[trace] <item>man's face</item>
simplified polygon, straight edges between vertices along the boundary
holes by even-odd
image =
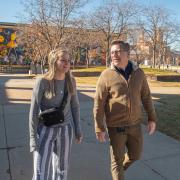
[[[116,66],[120,68],[124,68],[123,69],[127,66],[128,62],[128,52],[123,50],[124,49],[121,49],[119,45],[112,45],[111,48],[111,57],[112,63]]]

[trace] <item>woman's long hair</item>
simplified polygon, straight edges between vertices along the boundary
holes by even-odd
[[[54,85],[55,81],[54,81],[56,70],[57,72],[57,67],[56,62],[58,59],[66,54],[70,55],[69,54],[68,51],[63,49],[54,49],[56,50],[52,50],[49,54],[48,59],[48,63],[49,67],[48,71],[44,76],[44,78],[48,80],[49,82],[49,89],[45,92],[45,96],[49,99],[50,99],[55,96],[55,87]],[[68,91],[70,94],[74,94],[74,90],[72,82],[72,78],[73,78],[71,73],[69,69],[67,73],[65,73],[65,80],[67,84],[67,87]]]

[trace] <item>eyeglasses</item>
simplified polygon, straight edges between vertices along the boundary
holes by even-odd
[[[61,61],[63,63],[70,63],[72,61],[68,60],[58,60]]]
[[[112,56],[114,54],[120,54],[127,51],[122,50],[118,49],[120,50],[111,51]]]

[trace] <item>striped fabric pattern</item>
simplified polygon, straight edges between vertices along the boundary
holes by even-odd
[[[38,151],[34,151],[34,173],[33,180],[67,180],[67,175],[69,163],[70,154],[72,142],[73,137],[72,126],[71,124],[66,124],[68,125],[57,127],[47,127],[41,124],[38,128],[38,135],[39,147]]]

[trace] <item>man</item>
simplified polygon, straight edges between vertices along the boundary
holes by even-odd
[[[143,140],[141,128],[141,103],[142,103],[148,116],[148,132],[150,135],[153,134],[156,128],[156,116],[149,88],[144,72],[129,60],[130,48],[129,44],[118,40],[116,40],[111,43],[111,67],[103,71],[99,78],[97,84],[95,97],[94,104],[94,114],[95,126],[96,138],[101,142],[106,142],[106,129],[107,129],[110,141],[111,168],[112,176],[113,180],[124,180],[124,171],[135,161],[139,159],[142,151]]]

